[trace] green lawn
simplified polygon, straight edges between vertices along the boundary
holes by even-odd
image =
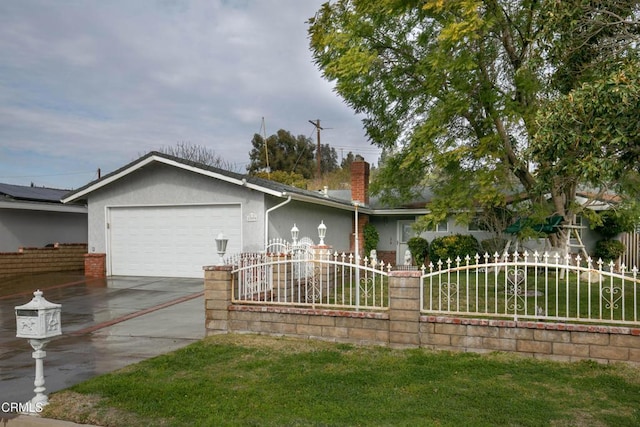
[[[425,279],[425,309],[444,311],[466,311],[498,315],[536,315],[538,306],[547,316],[563,318],[602,319],[602,321],[638,321],[640,317],[640,309],[635,303],[640,297],[640,286],[631,280],[612,279],[604,275],[601,286],[596,280],[590,283],[572,272],[562,277],[554,271],[536,271],[531,267],[524,278],[524,269],[519,269],[518,278],[519,292],[514,292],[506,283],[505,273],[501,272],[497,274],[471,271],[439,275]]]
[[[468,353],[434,352],[422,349],[401,350],[249,335],[223,335],[209,338],[178,351],[137,364],[115,373],[99,377],[52,395],[44,416],[109,426],[161,425],[190,426],[355,426],[635,426],[640,425],[640,369],[622,365],[601,365],[594,362],[562,363],[526,359],[504,354],[479,355]]]

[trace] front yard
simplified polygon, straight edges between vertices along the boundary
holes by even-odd
[[[354,425],[495,426],[633,426],[640,425],[640,369],[624,365],[601,365],[594,362],[561,363],[522,358],[498,353],[487,355],[464,353],[434,352],[422,349],[402,350],[250,335],[220,335],[209,338],[178,351],[146,361],[114,373],[99,377],[52,395],[44,416],[109,426],[164,425],[178,426],[209,425],[257,425],[262,426],[305,425],[350,426]]]

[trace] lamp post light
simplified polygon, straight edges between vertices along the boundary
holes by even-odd
[[[43,360],[46,356],[44,349],[52,337],[61,335],[61,304],[51,303],[44,298],[41,290],[34,291],[34,297],[29,303],[15,307],[16,321],[16,337],[29,339],[30,344],[34,351],[31,356],[36,360],[34,390],[36,394],[27,404],[25,413],[34,414],[41,411],[43,406],[48,405],[48,397],[43,393],[46,389],[44,386],[45,382]]]
[[[321,223],[318,227],[318,235],[320,240],[319,243],[320,246],[325,246],[324,239],[326,235],[327,228],[326,225],[325,226],[322,220]]]
[[[219,233],[216,239],[215,240],[216,242],[217,252],[219,256],[219,264],[217,265],[223,265],[224,261],[223,260],[224,254],[225,256],[228,240],[229,239],[225,237],[223,233]]]
[[[294,247],[297,243],[298,238],[299,234],[299,230],[296,225],[295,222],[293,226],[291,229],[292,244]]]

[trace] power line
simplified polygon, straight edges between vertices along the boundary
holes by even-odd
[[[333,145],[333,147],[337,149],[341,149],[353,151],[355,150],[360,151],[377,152],[382,151],[382,149],[371,147],[348,146],[341,145]]]

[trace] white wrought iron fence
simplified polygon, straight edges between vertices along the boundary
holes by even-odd
[[[640,229],[630,233],[625,233],[621,236],[621,240],[624,244],[625,250],[620,259],[620,262],[629,265],[639,265],[640,259]]]
[[[579,256],[565,256],[525,252],[521,254],[517,253],[510,255],[488,255],[441,261],[422,268],[421,305],[423,313],[500,318],[559,321],[564,322],[594,322],[610,324],[639,324],[639,285],[637,268],[628,269],[625,265],[616,266],[613,262],[606,264],[601,261],[594,262],[591,258],[583,259]]]
[[[290,246],[288,252],[274,252],[247,254],[230,259],[234,268],[232,272],[234,279],[232,298],[235,302],[320,307],[353,310],[386,310],[389,304],[388,293],[388,276],[391,266],[377,261],[371,262],[367,259],[356,260],[353,254],[311,250]]]

